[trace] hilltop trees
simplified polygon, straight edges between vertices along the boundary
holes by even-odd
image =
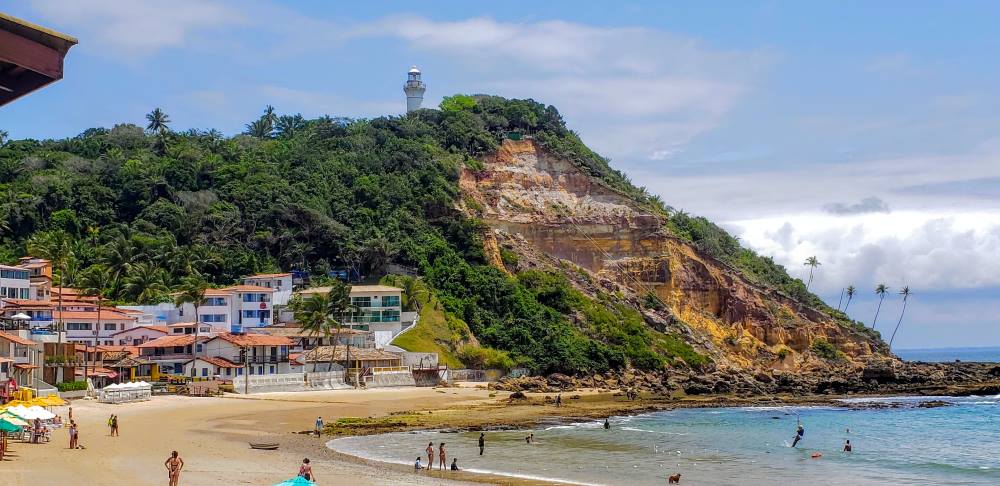
[[[170,122],[169,116],[159,108],[155,108],[153,111],[146,115],[146,118],[148,122],[146,129],[153,133],[161,134],[169,130],[168,126]]]
[[[816,256],[810,256],[803,265],[810,266],[809,276],[808,281],[806,285],[806,289],[808,290],[813,280],[813,273],[815,268],[821,265],[819,261]]]
[[[879,297],[879,301],[875,315],[873,320],[872,329],[875,329],[877,322],[877,320],[883,300],[884,300],[885,296],[889,289],[884,283],[881,283],[876,286],[875,292]]]
[[[903,303],[899,318],[891,336],[889,343],[889,347],[891,348],[895,335],[899,328],[905,312],[908,298],[912,294],[908,286],[904,286],[901,290],[899,294],[903,296]]]

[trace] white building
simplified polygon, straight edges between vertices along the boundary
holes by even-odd
[[[199,306],[197,320],[202,323],[211,325],[214,329],[222,331],[242,332],[246,328],[269,326],[273,323],[273,296],[276,289],[253,285],[238,285],[227,288],[207,290],[205,301]],[[194,313],[194,305],[186,304],[179,309],[178,319],[185,320],[191,320]]]
[[[193,334],[171,335],[163,337],[139,345],[140,357],[156,363],[162,373],[189,376],[193,367],[198,378],[211,378],[218,375],[225,379],[242,375],[245,368],[250,375],[268,375],[290,373],[289,352],[292,341],[284,337],[259,334],[239,334],[221,333],[214,336],[199,337],[197,345],[198,360],[193,360],[192,355],[195,338]]]
[[[342,318],[342,323],[347,327],[352,329],[372,332],[374,336],[375,346],[379,348],[383,347],[402,331],[405,325],[411,322],[404,322],[401,304],[402,288],[382,285],[353,285],[350,292],[351,304],[356,309]],[[315,287],[297,292],[305,298],[317,294],[324,294],[330,292],[330,287]]]
[[[114,345],[136,346],[159,338],[168,335],[170,330],[167,326],[145,325],[138,325],[136,327],[115,333],[110,337],[115,341]]]
[[[63,322],[67,342],[91,345],[118,345],[114,335],[121,331],[131,329],[137,325],[137,316],[119,311],[113,308],[101,307],[99,314],[96,303],[74,302],[69,304],[64,303],[62,310],[56,310],[53,315],[53,319],[57,322]]]
[[[0,265],[0,297],[9,299],[30,300],[31,294],[31,283],[28,270],[14,266]]]
[[[276,273],[272,274],[259,274],[242,278],[244,285],[262,287],[273,289],[272,302],[274,306],[283,306],[287,305],[292,296],[293,286],[293,277],[291,273]]]
[[[408,78],[403,88],[407,99],[407,113],[420,109],[423,100],[423,96],[426,90],[426,86],[421,79],[421,72],[416,66],[412,66],[408,73]]]

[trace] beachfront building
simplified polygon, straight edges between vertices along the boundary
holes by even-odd
[[[30,300],[31,292],[31,283],[28,270],[14,266],[0,265],[0,297],[7,299]]]
[[[268,375],[290,373],[289,352],[292,342],[288,338],[261,334],[241,334],[219,333],[213,336],[199,336],[197,346],[198,360],[193,359],[194,334],[169,335],[138,345],[139,358],[157,364],[160,373],[189,376],[193,367],[197,378],[211,378],[218,375],[216,368],[222,369],[221,377],[230,377],[237,375],[227,375],[221,363],[227,361],[238,365],[252,375]]]
[[[198,311],[197,321],[206,324],[219,331],[241,332],[245,329],[272,325],[273,297],[276,289],[254,285],[237,285],[220,289],[207,289],[205,295],[205,301],[199,306]],[[178,309],[178,319],[190,321],[194,319],[194,306],[190,304],[185,304]]]
[[[135,327],[115,333],[111,337],[116,345],[125,345],[136,346],[167,335],[170,331],[169,326],[147,325],[138,325]]]
[[[167,330],[167,335],[172,335],[195,334],[195,330],[196,324],[192,322],[185,322],[181,323],[176,323],[165,326]],[[198,325],[197,333],[201,336],[208,336],[218,332],[218,330],[207,324],[202,323]]]
[[[0,362],[5,363],[7,371],[2,381],[13,379],[19,387],[36,387],[36,380],[41,380],[41,368],[43,360],[42,346],[38,343],[14,333],[0,332]]]
[[[262,287],[273,289],[272,298],[272,304],[275,306],[283,306],[287,305],[292,296],[293,288],[293,277],[292,273],[274,273],[270,274],[258,274],[242,278],[244,285]]]
[[[354,308],[352,312],[342,317],[342,322],[345,327],[357,330],[372,332],[376,347],[380,348],[386,345],[407,326],[411,325],[416,317],[414,312],[405,317],[401,306],[402,288],[382,285],[353,285],[350,292],[351,303]],[[317,294],[324,294],[330,292],[330,287],[315,287],[297,292],[304,298]]]
[[[343,328],[339,331],[332,331],[331,336],[327,337],[323,334],[305,330],[298,326],[287,325],[285,326],[274,326],[255,330],[253,332],[285,337],[292,341],[291,352],[299,353],[313,349],[317,347],[331,345],[335,342],[339,345],[345,346],[349,345],[360,348],[371,348],[375,347],[374,335],[369,331],[365,331]]]
[[[131,329],[137,325],[137,316],[109,307],[101,307],[99,314],[97,302],[64,302],[62,310],[56,310],[53,317],[56,322],[62,322],[64,327],[66,340],[70,342],[94,346],[99,345],[118,345],[114,335],[121,331]]]
[[[50,295],[53,280],[52,275],[52,266],[49,260],[27,256],[19,259],[17,267],[28,271],[31,288],[29,295],[28,300],[41,301],[49,301]]]

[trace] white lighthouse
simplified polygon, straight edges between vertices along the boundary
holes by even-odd
[[[407,113],[420,109],[426,88],[425,84],[421,81],[421,72],[416,66],[412,66],[408,73],[408,78],[403,88],[407,99]]]

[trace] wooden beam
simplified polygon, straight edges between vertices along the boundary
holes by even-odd
[[[0,30],[0,60],[20,66],[55,80],[63,78],[63,56],[58,51],[7,31]]]
[[[44,75],[31,71],[26,71],[19,76],[12,78],[0,76],[0,84],[12,91],[0,90],[0,106],[4,105],[20,97],[28,94],[46,85],[55,81],[55,80]]]

